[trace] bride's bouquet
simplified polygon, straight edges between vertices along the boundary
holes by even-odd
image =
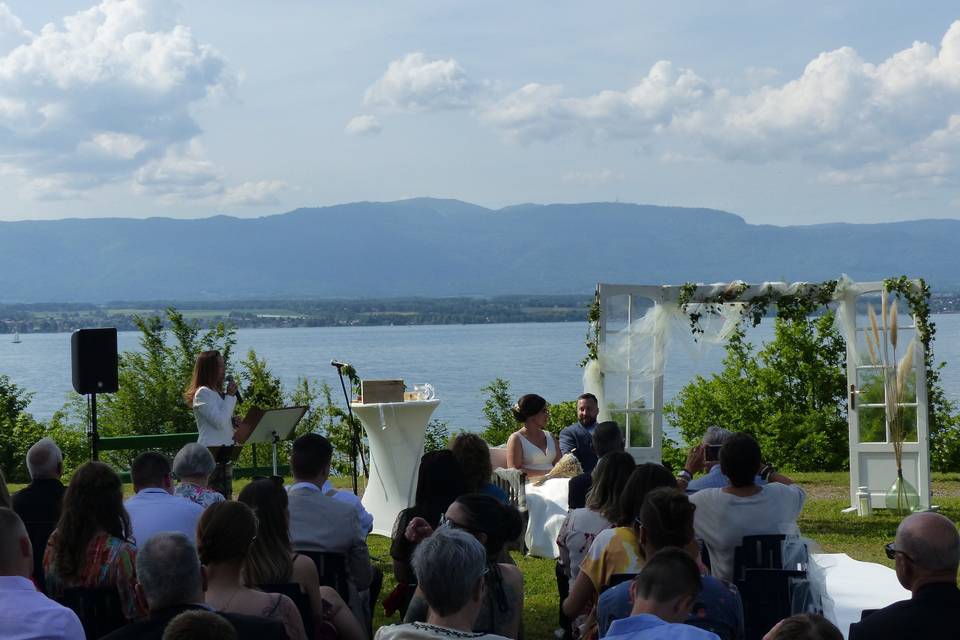
[[[583,471],[579,461],[572,452],[563,455],[548,473],[540,477],[533,481],[534,486],[540,486],[549,479],[554,478],[571,478],[581,474]]]

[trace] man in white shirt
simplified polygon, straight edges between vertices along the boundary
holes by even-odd
[[[196,525],[203,512],[203,507],[185,498],[175,496],[170,461],[163,455],[156,452],[145,452],[137,457],[132,463],[130,472],[136,494],[125,501],[125,506],[130,518],[133,538],[138,546],[143,546],[155,533],[175,531],[183,533],[195,544]]]
[[[763,465],[759,446],[753,437],[744,433],[738,433],[729,437],[720,450],[720,464],[723,475],[729,478],[730,485],[722,488],[701,489],[690,496],[690,502],[696,505],[694,524],[696,536],[705,542],[709,555],[712,575],[726,581],[733,581],[734,549],[741,545],[744,535],[800,534],[796,522],[805,502],[805,492],[789,478],[779,473],[770,465]],[[757,475],[768,482],[761,487],[754,482]]]
[[[23,523],[15,512],[6,508],[0,508],[0,636],[6,640],[81,639],[85,637],[83,628],[76,614],[38,592],[29,578],[33,570],[33,555],[32,546]]]
[[[321,490],[324,494],[347,504],[353,505],[357,512],[364,530],[364,535],[369,535],[372,530],[373,522],[373,515],[368,512],[362,504],[362,499],[351,491],[338,490],[333,485],[328,478],[322,486]]]

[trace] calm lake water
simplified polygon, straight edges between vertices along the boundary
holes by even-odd
[[[498,376],[509,380],[514,396],[534,391],[555,402],[574,398],[582,391],[580,360],[584,354],[585,323],[450,325],[402,327],[347,327],[238,330],[237,354],[242,357],[252,347],[288,389],[301,377],[330,384],[341,403],[342,397],[336,372],[330,365],[331,358],[352,363],[363,378],[402,378],[409,386],[426,381],[434,385],[441,403],[434,417],[448,422],[451,427],[474,429],[482,425],[483,386]],[[70,334],[24,334],[20,344],[13,344],[9,335],[0,336],[0,372],[20,386],[35,393],[29,411],[44,421],[66,402],[71,390]],[[941,315],[931,318],[937,324],[936,360],[948,362],[942,378],[949,398],[960,401],[960,315]],[[666,399],[671,397],[697,374],[708,374],[719,369],[724,349],[717,346],[697,359],[681,347],[671,350],[664,385]],[[770,320],[748,334],[754,344],[770,338],[774,329]],[[119,333],[120,351],[139,349],[137,332]]]

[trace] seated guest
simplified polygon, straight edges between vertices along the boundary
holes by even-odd
[[[117,589],[124,616],[130,621],[144,614],[134,589],[137,580],[135,567],[136,547],[131,540],[129,516],[124,508],[121,479],[110,467],[100,462],[89,462],[82,465],[74,472],[64,496],[60,518],[56,528],[49,538],[43,561],[47,594],[54,599],[59,599],[67,588],[79,587],[92,588],[113,586]]]
[[[222,616],[213,612],[202,610],[190,610],[179,614],[168,623],[163,633],[162,640],[237,640],[237,633],[233,626]]]
[[[660,488],[652,491],[647,495],[640,513],[640,541],[645,557],[651,557],[662,549],[674,547],[686,550],[695,561],[699,558],[699,549],[694,536],[694,507],[683,492],[670,488]],[[713,631],[724,637],[741,638],[744,633],[742,601],[736,588],[712,576],[701,576],[701,589],[692,611],[686,623]],[[631,611],[630,584],[625,582],[607,589],[599,598],[597,615],[600,637],[604,637],[611,623],[615,620],[629,616]]]
[[[204,509],[199,504],[173,494],[174,490],[169,460],[160,453],[149,451],[137,456],[131,464],[130,474],[136,495],[126,500],[125,506],[130,518],[133,539],[138,545],[142,545],[153,535],[161,531],[178,531],[184,533],[189,539],[194,540],[198,520]]]
[[[593,434],[597,425],[596,419],[599,413],[598,401],[595,395],[591,393],[584,393],[577,398],[577,422],[562,429],[559,438],[560,454],[573,453],[580,463],[583,472],[588,474],[592,472],[602,454],[593,447]]]
[[[205,567],[207,579],[205,599],[206,604],[219,612],[261,616],[282,622],[287,636],[292,640],[306,640],[306,635],[302,618],[296,606],[290,598],[282,594],[270,594],[244,587],[241,577],[241,572],[257,536],[257,520],[252,511],[247,505],[239,502],[228,501],[213,505],[204,511],[197,526],[197,550],[201,563]]]
[[[12,499],[13,510],[17,512],[27,528],[33,545],[34,563],[33,577],[39,589],[44,590],[42,561],[47,542],[60,516],[63,495],[66,489],[61,481],[63,469],[63,457],[61,451],[54,441],[48,438],[42,438],[27,451],[26,465],[31,478],[30,484],[15,494]]]
[[[887,556],[895,560],[897,578],[903,587],[911,591],[911,599],[892,604],[871,614],[861,622],[850,625],[849,640],[883,640],[889,638],[943,638],[956,636],[956,616],[960,608],[960,591],[957,586],[957,574],[960,561],[960,537],[955,524],[943,515],[929,512],[912,514],[903,520],[898,527],[894,543],[887,545]]]
[[[368,591],[374,576],[367,546],[365,528],[355,507],[324,493],[322,489],[329,476],[333,450],[328,440],[322,436],[310,433],[299,437],[293,443],[290,461],[294,482],[288,489],[291,543],[294,550],[336,553],[346,556],[348,581],[350,589],[350,608],[358,619],[366,625],[370,625],[371,617]]]
[[[733,432],[717,426],[709,426],[706,431],[700,444],[688,459],[686,464],[678,479],[678,483],[689,493],[693,493],[699,490],[707,488],[722,488],[730,485],[730,481],[722,472],[719,462],[719,450]],[[759,487],[767,482],[757,475],[755,482]],[[705,475],[694,479],[697,472],[706,471]],[[683,482],[688,483],[684,487]]]
[[[174,457],[172,471],[179,481],[173,494],[196,503],[205,508],[211,505],[225,500],[224,495],[207,487],[208,480],[215,468],[215,461],[208,448],[197,443],[188,443]]]
[[[476,537],[465,531],[450,527],[441,527],[437,532],[421,542],[414,553],[413,564],[419,588],[428,606],[427,621],[380,627],[374,640],[437,640],[453,638],[474,638],[480,640],[506,640],[503,636],[473,633],[474,623],[485,601],[484,595],[488,568],[488,553]]]
[[[813,614],[797,614],[781,621],[763,637],[763,640],[843,640],[843,635],[835,625],[821,615]]]
[[[593,431],[592,440],[593,450],[597,452],[598,460],[610,452],[619,451],[624,451],[625,445],[623,434],[618,424],[612,421],[608,421],[597,424]],[[586,497],[592,485],[592,471],[585,471],[581,474],[570,479],[568,490],[568,509],[577,509],[586,506]]]
[[[473,625],[472,631],[476,633],[488,633],[515,639],[520,635],[524,596],[522,572],[513,564],[497,562],[506,543],[519,535],[522,529],[522,519],[516,508],[501,503],[491,496],[480,494],[465,494],[451,504],[444,515],[440,529],[449,528],[463,530],[476,537],[486,550],[488,570],[485,577],[484,603]],[[404,622],[424,621],[428,620],[428,602],[419,586],[404,616]],[[411,522],[409,530],[412,537],[425,534],[427,525],[424,521]]]
[[[568,578],[575,579],[579,571],[581,561],[597,535],[602,531],[621,521],[620,500],[625,485],[636,466],[633,457],[624,451],[614,451],[603,456],[592,473],[595,478],[594,487],[590,492],[586,507],[574,509],[569,512],[558,534],[557,542],[560,552],[560,561]]]
[[[398,609],[404,614],[417,582],[410,562],[417,544],[406,537],[406,532],[410,523],[416,518],[423,519],[432,530],[439,526],[441,517],[457,497],[468,491],[463,471],[454,454],[448,450],[427,452],[422,456],[418,472],[418,480],[414,505],[401,511],[398,515],[394,525],[390,550],[397,587],[384,603],[388,611]]]
[[[696,563],[687,552],[676,548],[665,548],[650,557],[641,572],[629,585],[633,604],[630,616],[613,622],[606,637],[612,640],[720,640],[716,634],[683,623],[689,616],[700,590],[700,573]]]
[[[30,579],[34,566],[32,544],[22,521],[14,511],[0,507],[0,631],[0,636],[7,638],[43,638],[53,640],[71,640],[84,637],[84,630],[76,614],[71,610],[60,605],[38,591]]]
[[[349,490],[342,490],[335,488],[328,477],[322,488],[323,493],[335,499],[350,505],[356,510],[360,519],[365,535],[369,535],[372,530],[374,520],[373,515],[368,512],[363,506],[361,497]]]
[[[763,465],[760,448],[755,439],[747,433],[737,433],[727,439],[719,454],[722,473],[729,478],[731,485],[723,488],[702,489],[691,495],[690,501],[697,506],[694,522],[697,537],[704,542],[710,557],[712,575],[726,581],[733,581],[734,548],[741,545],[744,535],[799,534],[796,520],[802,509],[806,496],[804,491],[789,478],[776,472],[771,465]],[[761,474],[768,484],[761,486],[755,485],[755,478],[762,468]]]
[[[535,394],[528,394],[521,397],[512,409],[514,418],[524,425],[507,439],[507,467],[521,469],[531,478],[540,476],[549,472],[561,457],[559,446],[554,436],[545,429],[549,419],[549,408],[545,399]]]
[[[251,508],[258,519],[258,534],[243,566],[243,578],[246,586],[271,585],[296,583],[309,598],[315,624],[318,629],[332,627],[337,636],[344,640],[362,640],[365,636],[361,625],[336,591],[329,587],[320,585],[317,567],[310,558],[292,551],[289,534],[288,496],[282,485],[270,478],[251,481],[240,493],[237,499]]]
[[[205,577],[195,548],[187,537],[177,532],[164,532],[153,536],[141,549],[135,562],[139,581],[137,588],[138,593],[149,609],[149,617],[121,628],[106,636],[104,640],[161,640],[172,621],[185,611],[200,611],[208,613],[212,610],[204,601]],[[217,612],[219,616],[229,622],[240,640],[286,640],[287,636],[281,622],[263,617],[227,612]]]
[[[616,527],[603,530],[595,537],[580,566],[580,570],[567,597],[562,604],[562,609],[567,618],[580,621],[575,623],[581,630],[581,637],[591,637],[596,626],[595,607],[599,594],[615,575],[635,575],[642,569],[645,559],[640,545],[638,520],[644,499],[648,492],[659,487],[675,487],[676,481],[668,469],[656,463],[644,463],[635,468],[628,479],[620,496],[620,520],[614,523]]]
[[[508,501],[507,493],[491,482],[493,471],[489,447],[481,437],[473,433],[461,433],[451,440],[449,447],[461,466],[466,483],[466,493],[480,493],[492,496],[504,504]]]

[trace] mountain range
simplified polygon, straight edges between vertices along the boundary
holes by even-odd
[[[953,253],[960,245],[960,221],[937,219],[875,224],[825,224],[802,226],[752,225],[737,215],[713,209],[669,207],[621,203],[523,204],[494,210],[456,200],[419,198],[393,202],[359,202],[253,218],[218,216],[201,219],[76,219],[0,222],[0,302],[103,302],[113,300],[201,300],[276,297],[366,297],[589,293],[597,282],[648,284],[742,280],[820,281],[846,273],[855,280],[876,280],[900,274],[923,277],[937,290],[960,289],[960,268]]]

